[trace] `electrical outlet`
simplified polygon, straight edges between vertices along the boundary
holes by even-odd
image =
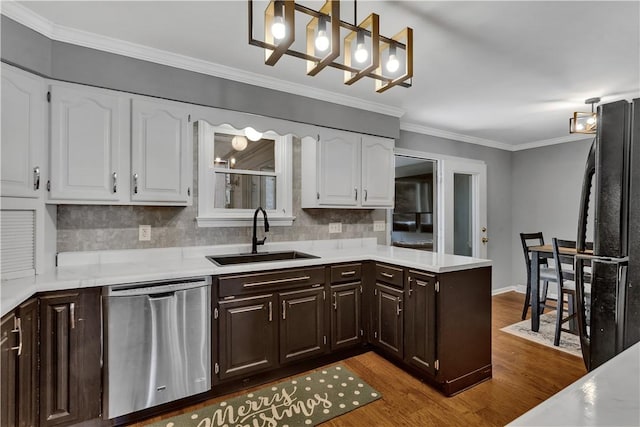
[[[151,226],[149,225],[139,225],[139,241],[150,241],[151,239]]]
[[[329,223],[329,233],[342,233],[342,223]]]
[[[373,230],[374,232],[379,231],[385,231],[386,227],[386,225],[385,221],[374,221],[373,224]]]

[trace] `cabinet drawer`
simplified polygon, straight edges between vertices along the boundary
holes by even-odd
[[[376,264],[376,281],[385,283],[394,286],[401,288],[403,287],[403,270],[400,268],[382,264]]]
[[[357,281],[361,280],[362,272],[362,267],[360,263],[356,263],[352,264],[348,264],[332,266],[330,268],[330,279],[332,284],[339,283]]]
[[[313,285],[324,285],[324,267],[314,267],[312,268],[306,268],[283,270],[273,272],[255,273],[237,275],[223,276],[218,279],[220,297],[259,292],[269,292],[275,290],[287,289],[297,287]]]
[[[408,273],[411,282],[415,282],[418,286],[422,286],[425,284],[433,285],[437,280],[437,275],[434,273],[425,272],[423,271],[409,270]]]

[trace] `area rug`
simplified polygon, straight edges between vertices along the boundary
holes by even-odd
[[[556,311],[551,311],[540,316],[540,323],[539,332],[533,332],[531,329],[531,320],[529,319],[507,326],[500,330],[517,336],[526,339],[572,354],[579,357],[582,357],[580,342],[578,336],[565,332],[561,332],[559,346],[553,346],[555,331]]]
[[[237,397],[149,425],[155,427],[277,427],[314,426],[335,417],[346,413],[379,399],[381,394],[343,366],[337,365],[286,381]]]

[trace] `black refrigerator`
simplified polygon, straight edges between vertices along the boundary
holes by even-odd
[[[578,302],[578,323],[583,356],[587,370],[592,370],[640,340],[640,98],[631,102],[619,101],[598,106],[597,133],[588,157],[585,171],[578,223],[576,270],[576,298]],[[593,216],[593,255],[579,253],[585,251],[585,245],[590,199]]]

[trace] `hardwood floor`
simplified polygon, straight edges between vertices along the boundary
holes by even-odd
[[[356,410],[322,424],[323,427],[354,426],[503,426],[587,373],[581,358],[502,332],[500,328],[519,321],[525,296],[511,292],[492,297],[492,350],[493,378],[453,397],[446,397],[389,362],[372,352],[346,359],[342,363],[383,394],[383,398]],[[153,422],[243,394],[245,391],[211,400],[162,417],[146,420]]]

